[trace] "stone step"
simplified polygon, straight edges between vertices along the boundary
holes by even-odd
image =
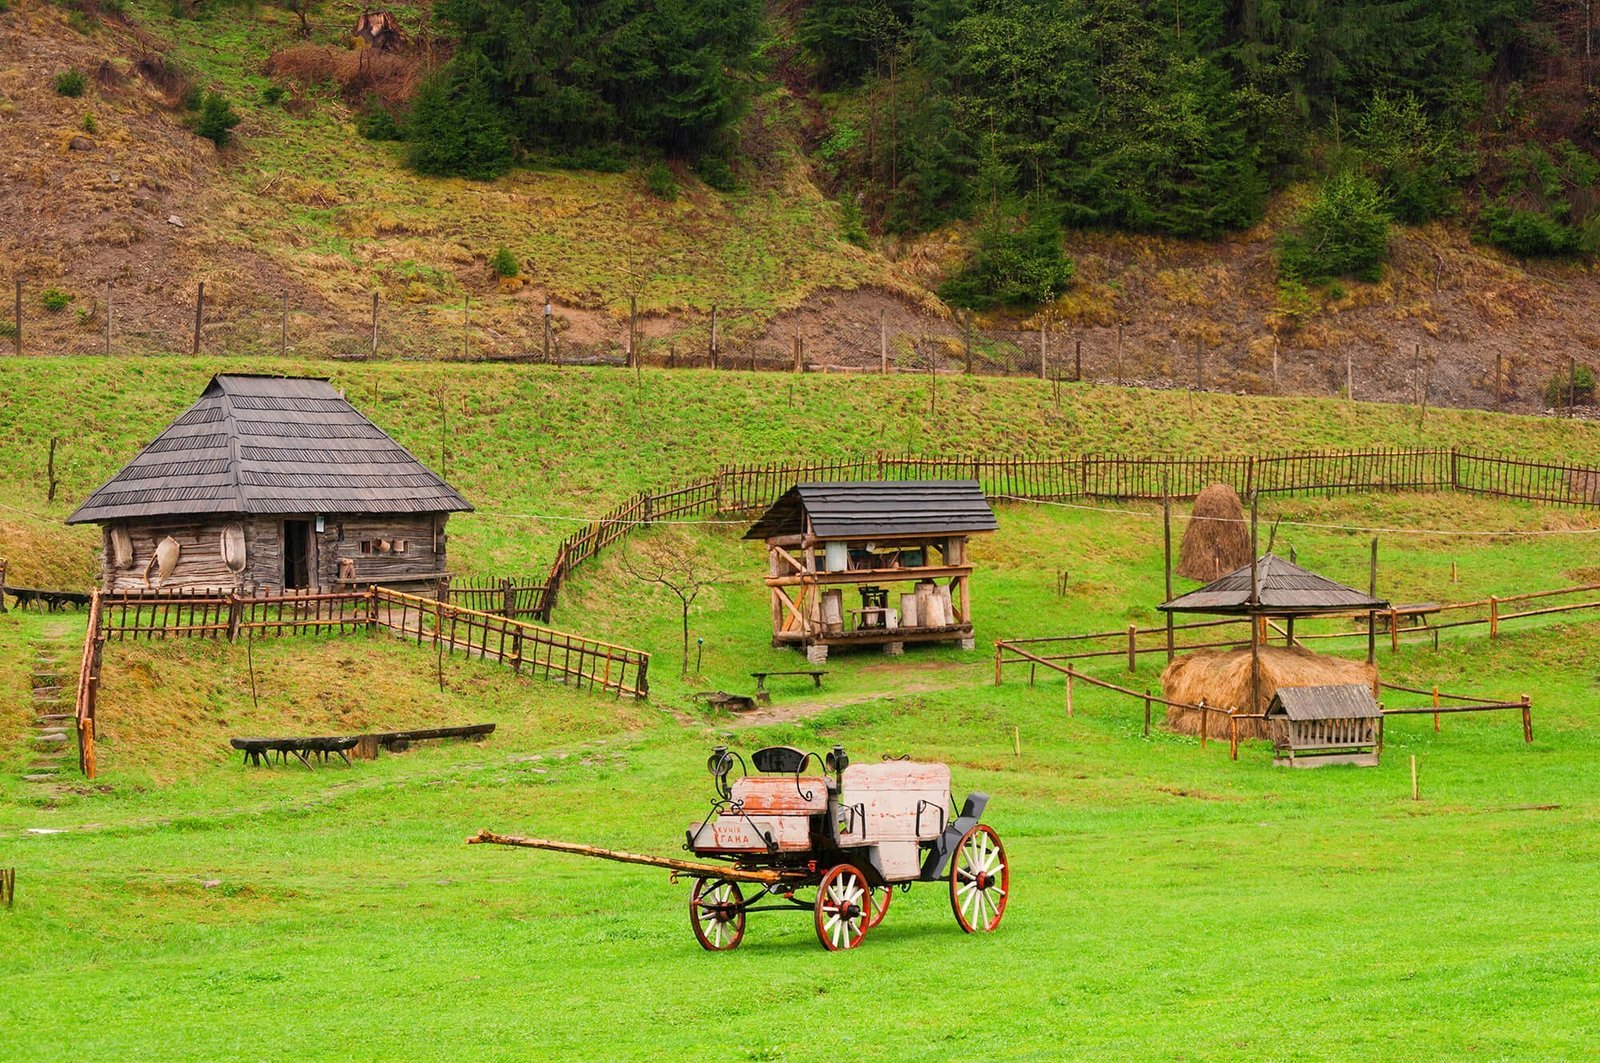
[[[68,740],[67,735],[63,732],[57,731],[42,734],[34,736],[33,742],[38,746],[44,746],[65,745]]]
[[[75,713],[43,713],[36,715],[34,722],[35,726],[40,726],[60,728],[75,720]]]
[[[54,773],[31,773],[23,776],[24,781],[35,782],[57,782],[61,781],[61,777]]]

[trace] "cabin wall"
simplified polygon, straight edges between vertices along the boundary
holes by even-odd
[[[240,519],[225,516],[123,523],[133,547],[133,563],[126,569],[115,568],[111,524],[103,528],[102,586],[107,592],[130,592],[186,590],[255,593],[273,593],[283,590],[283,521],[300,519],[313,522],[309,571],[313,586],[325,589],[351,588],[375,583],[389,585],[430,583],[447,571],[445,524],[449,514],[324,515],[324,531],[314,532],[316,515],[289,515]],[[145,573],[159,543],[170,535],[181,549],[175,570],[161,583],[146,582]],[[236,523],[244,527],[247,564],[239,574],[228,569],[222,558],[223,528]],[[340,582],[340,559],[347,559],[354,565],[354,579]],[[388,553],[378,547],[380,540],[391,544]],[[363,542],[372,544],[370,553],[363,552]],[[404,542],[403,552],[394,548]]]

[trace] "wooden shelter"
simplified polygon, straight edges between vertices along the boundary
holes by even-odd
[[[1278,754],[1273,763],[1278,766],[1311,767],[1340,764],[1377,766],[1381,750],[1382,711],[1367,687],[1359,684],[1279,687],[1266,710],[1268,729]]]
[[[888,653],[901,653],[906,642],[955,642],[965,649],[974,649],[968,537],[996,530],[999,525],[976,480],[958,481],[877,481],[800,484],[786,492],[744,535],[767,543],[774,645],[802,647],[813,662],[825,661],[830,647],[876,645]],[[852,588],[860,602],[844,598]]]
[[[1260,713],[1264,705],[1261,656],[1266,626],[1270,619],[1284,620],[1288,648],[1295,649],[1294,624],[1297,617],[1367,613],[1369,634],[1368,665],[1373,665],[1372,636],[1375,612],[1389,608],[1387,602],[1312,572],[1292,562],[1270,553],[1187,594],[1171,598],[1158,607],[1170,617],[1178,612],[1250,617],[1249,713]],[[1238,698],[1232,681],[1224,682],[1214,693],[1190,676],[1182,700],[1190,701],[1204,695],[1207,705],[1237,707],[1228,700]],[[1169,664],[1163,683],[1169,674],[1176,679],[1178,671]],[[1377,681],[1375,668],[1371,673],[1374,685]]]
[[[447,577],[445,525],[449,514],[473,508],[457,492],[347,402],[325,379],[219,374],[211,380],[198,400],[71,515],[67,522],[101,524],[104,538],[103,587],[107,592],[183,590],[250,593],[378,585],[430,593]]]

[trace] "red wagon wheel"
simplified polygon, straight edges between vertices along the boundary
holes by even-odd
[[[742,893],[737,883],[726,879],[697,878],[688,906],[692,928],[699,943],[705,950],[722,951],[735,949],[742,940],[746,922]]]
[[[1009,868],[1003,847],[996,833],[988,825],[979,824],[970,829],[960,840],[950,871],[950,889],[952,910],[958,923],[965,932],[992,931],[998,927],[1009,897]]]
[[[869,917],[866,925],[868,929],[874,928],[882,922],[890,906],[894,890],[892,884],[880,887],[875,887],[870,890],[871,903]]]
[[[818,937],[824,947],[830,951],[855,948],[862,942],[870,926],[873,909],[869,886],[861,872],[851,865],[841,864],[829,870],[820,881],[815,906],[815,924]]]

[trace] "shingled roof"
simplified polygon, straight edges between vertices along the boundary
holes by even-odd
[[[210,381],[198,401],[69,516],[68,523],[101,523],[132,518],[211,514],[456,512],[473,509],[463,497],[355,409],[324,379],[219,374]]]
[[[960,535],[998,530],[997,521],[976,480],[952,481],[860,481],[800,484],[787,491],[746,533],[745,539],[762,539],[801,533],[808,515],[814,535],[823,539],[863,539],[915,536]]]
[[[1251,601],[1251,568],[1248,564],[1196,590],[1173,599],[1157,607],[1166,612],[1189,612],[1231,615],[1236,614],[1302,615],[1323,612],[1363,611],[1388,608],[1388,603],[1324,577],[1269,553],[1258,559],[1256,578],[1259,598],[1253,607]]]
[[[1279,686],[1267,710],[1268,715],[1275,715],[1280,711],[1291,720],[1363,719],[1377,717],[1382,714],[1368,687],[1360,684],[1340,684],[1297,687]]]

